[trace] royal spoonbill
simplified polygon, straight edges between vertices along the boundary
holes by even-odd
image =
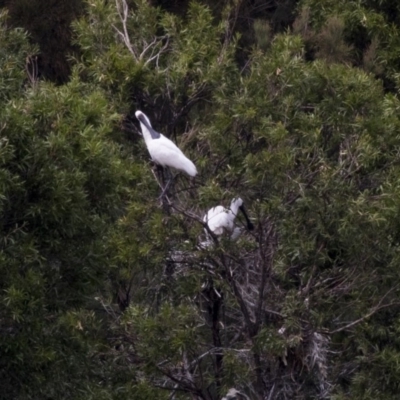
[[[218,236],[223,234],[224,232],[228,232],[233,240],[237,239],[241,232],[241,228],[235,227],[234,222],[236,217],[239,210],[242,211],[247,223],[247,229],[253,231],[254,227],[247,214],[243,204],[243,200],[240,198],[234,198],[231,202],[229,210],[221,205],[211,208],[203,218],[203,222],[207,223],[208,227],[214,234]],[[209,236],[207,230],[206,231],[206,235]]]
[[[172,141],[156,131],[152,127],[149,119],[143,112],[138,110],[134,113],[140,123],[141,129],[147,148],[152,159],[155,163],[164,167],[171,167],[184,172],[191,177],[196,176],[197,170],[195,166]]]

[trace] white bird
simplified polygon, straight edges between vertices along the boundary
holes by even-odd
[[[218,236],[223,234],[224,232],[228,232],[232,240],[237,239],[241,232],[241,228],[235,226],[234,222],[236,217],[239,210],[242,211],[247,223],[247,228],[250,230],[255,229],[247,214],[244,207],[242,198],[234,198],[231,202],[229,210],[221,205],[211,208],[203,218],[203,222],[207,223],[209,230],[214,234]],[[205,229],[207,237],[209,236],[209,232]],[[207,242],[213,243],[209,239]]]
[[[195,166],[172,141],[156,131],[152,127],[149,118],[142,112],[138,110],[135,113],[136,118],[139,120],[142,132],[147,148],[152,159],[155,163],[164,167],[171,167],[183,172],[192,177],[196,176],[197,170]]]

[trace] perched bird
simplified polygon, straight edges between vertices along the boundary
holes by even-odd
[[[149,118],[142,112],[138,110],[135,113],[136,118],[139,120],[142,132],[147,148],[152,159],[155,163],[164,167],[171,167],[184,172],[191,177],[196,176],[197,170],[192,161],[188,159],[178,147],[170,140],[163,135],[154,130],[151,125]]]
[[[228,232],[233,240],[237,239],[241,232],[241,228],[235,226],[234,222],[236,217],[239,210],[243,213],[247,223],[247,229],[253,231],[254,227],[247,214],[244,207],[242,198],[234,198],[231,202],[229,209],[225,208],[221,205],[211,208],[204,217],[203,220],[208,226],[209,230],[218,236],[223,234],[224,232]],[[209,232],[206,230],[207,237],[209,236]]]

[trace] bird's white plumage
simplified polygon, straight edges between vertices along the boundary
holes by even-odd
[[[143,136],[150,155],[154,162],[162,166],[171,167],[184,172],[190,176],[193,177],[197,175],[197,170],[192,161],[188,159],[178,147],[170,140],[163,135],[155,131],[152,127],[149,119],[142,111],[136,111],[135,115],[139,120]]]
[[[229,210],[221,205],[211,208],[204,217],[203,221],[207,223],[210,230],[216,235],[222,235],[225,231],[231,234],[232,239],[236,239],[240,234],[240,228],[237,233],[234,225],[234,221],[237,215],[239,207],[243,205],[243,201],[240,197],[232,200]]]

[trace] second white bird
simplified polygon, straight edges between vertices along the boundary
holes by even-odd
[[[202,221],[206,222],[210,230],[216,235],[221,235],[225,232],[228,232],[234,241],[241,233],[241,228],[235,227],[234,222],[236,217],[239,210],[240,209],[245,217],[247,224],[247,229],[252,230],[254,227],[247,214],[244,207],[242,198],[234,198],[231,202],[230,208],[228,209],[220,205],[215,207],[211,208],[204,217]],[[207,230],[205,234],[208,234]]]

